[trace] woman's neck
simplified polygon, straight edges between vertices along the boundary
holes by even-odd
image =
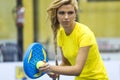
[[[75,22],[72,23],[74,24],[70,24],[72,25],[68,27],[64,27],[64,28],[66,35],[70,35],[74,29],[75,25]]]

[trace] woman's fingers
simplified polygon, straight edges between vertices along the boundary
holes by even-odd
[[[46,62],[43,66],[39,67],[39,71],[46,72],[50,72],[50,65],[47,63]]]

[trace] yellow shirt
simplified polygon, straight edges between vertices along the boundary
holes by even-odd
[[[94,34],[88,27],[80,23],[75,22],[77,23],[76,24],[74,28],[74,29],[71,34],[67,36],[65,33],[64,29],[61,27],[59,31],[58,30],[57,41],[58,45],[62,48],[63,54],[65,57],[71,64],[71,65],[75,65],[76,58],[78,53],[78,49],[81,47],[90,46],[90,51],[89,49],[88,57],[83,69],[81,74],[80,75],[75,77],[75,80],[108,80],[108,79],[105,67],[104,68],[104,64],[101,58],[98,48]]]

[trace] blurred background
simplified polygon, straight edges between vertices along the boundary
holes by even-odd
[[[8,72],[9,76],[8,79],[3,75],[6,75],[6,73],[0,73],[0,76],[2,80],[27,80],[25,77],[22,67],[22,62],[24,54],[29,45],[34,42],[39,42],[43,44],[46,49],[48,53],[49,60],[54,61],[54,57],[55,55],[54,50],[53,39],[53,35],[48,18],[47,13],[46,11],[50,4],[52,0],[0,0],[0,72],[7,72],[2,68],[4,68],[11,65],[10,69],[8,70],[13,70],[11,76]],[[109,74],[110,80],[120,80],[120,0],[78,0],[79,10],[77,18],[77,21],[87,25],[95,34],[99,47],[100,52],[103,59],[107,68]],[[60,60],[61,58],[60,53],[58,48],[58,59]]]

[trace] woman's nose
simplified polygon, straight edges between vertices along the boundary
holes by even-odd
[[[67,19],[68,18],[68,14],[66,13],[65,15],[65,19]]]

